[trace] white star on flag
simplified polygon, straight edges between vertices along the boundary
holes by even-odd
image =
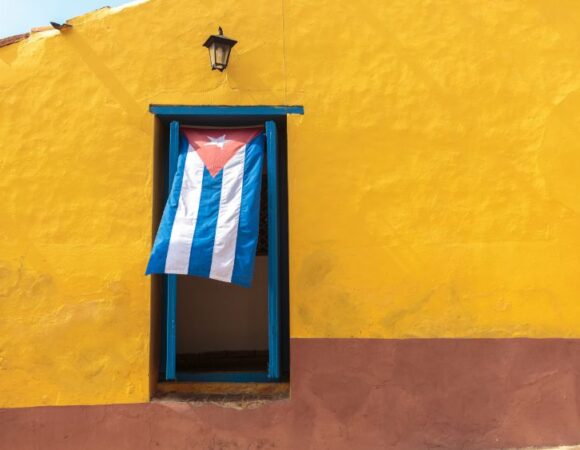
[[[205,143],[204,146],[214,145],[217,146],[221,149],[223,149],[226,144],[227,143],[231,141],[226,139],[226,135],[225,134],[221,136],[216,138],[212,138],[211,136],[206,136],[209,140],[209,142]]]

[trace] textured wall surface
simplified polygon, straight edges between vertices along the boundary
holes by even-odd
[[[55,407],[0,410],[0,449],[84,450],[184,449],[224,450],[435,450],[490,450],[580,443],[580,435],[577,386],[580,381],[580,341],[501,339],[432,340],[295,339],[291,342],[293,374],[290,399],[259,404],[223,406],[214,404],[169,402],[126,405]]]
[[[104,10],[72,20],[74,28],[64,35],[50,30],[0,50],[0,406],[91,404],[146,401],[148,397],[150,281],[143,274],[150,246],[153,163],[153,121],[148,104],[303,104],[307,114],[289,118],[289,165],[291,336],[307,338],[580,337],[580,235],[578,174],[580,170],[580,4],[574,1],[511,0],[506,2],[403,0],[336,1],[268,0],[151,0],[129,8]],[[210,72],[203,40],[219,26],[238,41],[226,72]]]

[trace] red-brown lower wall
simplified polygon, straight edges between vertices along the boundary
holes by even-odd
[[[253,409],[238,410],[209,404],[200,406],[174,402],[124,405],[31,408],[0,411],[0,449],[105,449],[109,450],[138,449],[350,449],[486,449],[575,444],[580,443],[580,340],[481,339],[477,340],[434,339],[428,340],[293,339],[291,343],[292,361],[291,399],[271,402]]]

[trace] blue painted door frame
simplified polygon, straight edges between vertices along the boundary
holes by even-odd
[[[177,291],[177,275],[166,275],[166,324],[165,363],[165,376],[166,380],[171,381],[176,379],[176,313]],[[168,184],[167,195],[169,195],[175,174],[177,165],[179,142],[179,129],[180,125],[178,121],[171,121],[170,126],[169,151],[168,160]]]
[[[164,371],[166,381],[209,381],[256,382],[275,381],[280,379],[281,373],[280,355],[281,351],[280,332],[280,232],[278,153],[278,131],[274,120],[265,121],[267,164],[268,198],[268,302],[269,356],[267,372],[203,373],[177,373],[176,368],[176,323],[177,275],[166,275],[165,292],[166,302],[165,320]],[[299,106],[288,107],[278,106],[237,107],[217,106],[172,106],[152,105],[150,110],[160,116],[185,117],[194,115],[207,116],[221,115],[228,116],[278,116],[293,113],[302,115],[303,109]],[[172,120],[169,125],[168,179],[167,194],[169,193],[176,169],[178,153],[180,121]]]
[[[278,152],[276,123],[272,121],[265,122],[266,136],[267,158],[268,202],[268,316],[269,344],[268,379],[277,381],[280,377],[280,357],[279,284],[279,215],[278,172]]]

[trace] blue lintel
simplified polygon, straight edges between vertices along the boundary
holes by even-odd
[[[238,106],[218,105],[200,105],[196,106],[186,105],[150,105],[149,110],[150,112],[160,116],[237,116],[241,115],[256,116],[262,115],[265,116],[283,116],[289,114],[295,114],[304,115],[304,110],[303,106],[297,105],[286,106],[282,105],[271,106],[265,105]]]

